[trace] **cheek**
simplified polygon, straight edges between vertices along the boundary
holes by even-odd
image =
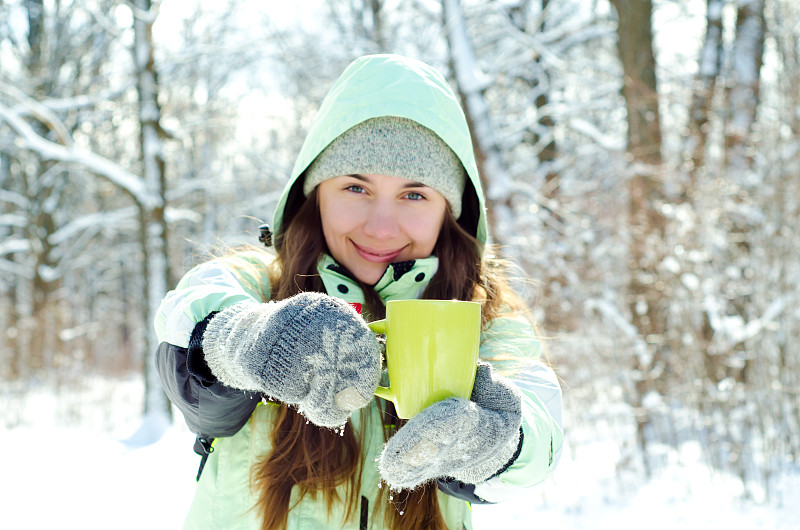
[[[323,230],[326,240],[334,238],[339,234],[346,230],[346,226],[348,221],[346,209],[342,208],[340,202],[334,201],[328,201],[322,200],[320,203],[320,218]]]
[[[419,250],[424,250],[429,254],[435,245],[442,226],[444,216],[444,212],[426,212],[422,215],[416,215],[410,218],[407,222],[406,232],[414,241]]]
[[[333,252],[335,250],[336,246],[335,230],[327,224],[323,218],[322,225],[322,230],[325,242],[327,247],[329,251]]]
[[[341,236],[345,228],[341,222],[341,217],[336,215],[336,211],[328,211],[326,215],[321,215],[321,223],[324,237],[329,248],[335,248],[336,242]]]

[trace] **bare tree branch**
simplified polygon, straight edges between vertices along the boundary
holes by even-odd
[[[73,146],[73,141],[66,127],[60,119],[49,109],[13,86],[0,81],[0,90],[19,102],[33,116],[54,132],[64,146],[69,147]]]
[[[116,163],[88,150],[82,149],[76,146],[68,147],[52,142],[38,135],[29,125],[10,109],[4,105],[0,104],[0,118],[11,126],[23,139],[25,148],[35,152],[44,159],[78,164],[111,182],[127,193],[144,208],[149,209],[155,208],[162,203],[162,199],[156,195],[149,193],[142,179],[138,176],[121,167]]]

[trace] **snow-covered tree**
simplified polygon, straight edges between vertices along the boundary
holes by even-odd
[[[144,193],[135,198],[140,216],[140,237],[143,260],[143,273],[145,286],[144,323],[154,322],[156,311],[161,300],[166,294],[170,277],[167,250],[168,226],[166,220],[166,201],[167,183],[163,141],[164,132],[161,127],[161,107],[158,99],[159,93],[158,75],[154,60],[154,48],[152,27],[157,15],[151,0],[135,0],[133,5],[134,33],[134,64],[139,107],[139,141],[141,157],[141,181]],[[156,371],[154,357],[158,344],[153,327],[148,325],[146,335],[148,339],[144,357],[145,398],[145,413],[161,412],[170,415],[170,405],[163,391]]]
[[[93,230],[70,232],[83,237],[75,239],[65,238],[72,221],[96,207],[84,173],[71,171],[61,160],[41,157],[33,150],[21,147],[17,139],[22,129],[24,139],[42,140],[64,149],[74,148],[75,140],[94,121],[92,107],[99,102],[118,97],[120,93],[97,81],[105,65],[112,40],[100,14],[110,9],[108,3],[66,4],[46,4],[40,1],[3,4],[4,18],[10,24],[2,35],[11,46],[3,47],[4,76],[0,83],[0,104],[9,127],[4,130],[1,151],[5,164],[2,207],[11,222],[5,225],[8,235],[0,260],[10,275],[5,290],[15,302],[8,312],[7,332],[10,375],[28,377],[47,368],[72,366],[76,359],[60,330],[73,328],[79,324],[79,317],[70,309],[72,297],[68,296],[65,283]],[[10,22],[27,21],[25,26]]]

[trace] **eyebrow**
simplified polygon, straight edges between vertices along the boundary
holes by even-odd
[[[429,186],[420,182],[412,181],[407,183],[402,186],[404,188],[412,188],[423,187],[428,188]],[[369,178],[361,174],[350,174],[346,176],[348,176],[367,183],[372,183]]]

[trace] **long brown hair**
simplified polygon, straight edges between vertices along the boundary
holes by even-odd
[[[345,502],[345,520],[356,514],[360,495],[361,469],[364,464],[361,453],[362,439],[357,438],[349,422],[342,436],[309,423],[294,410],[283,405],[272,433],[273,449],[253,466],[250,481],[259,494],[255,509],[262,515],[262,530],[284,529],[289,518],[291,489],[297,484],[300,496],[321,494],[327,505],[329,516],[335,502]],[[481,257],[481,245],[453,217],[448,210],[433,253],[439,258],[439,269],[423,293],[422,298],[472,300],[482,302],[482,320],[484,324],[496,316],[502,306],[515,306],[502,270]],[[316,269],[320,254],[327,251],[323,234],[315,188],[306,200],[287,206],[286,224],[276,238],[277,255],[269,271],[272,299],[283,299],[305,291],[326,292]],[[389,493],[389,488],[382,488],[386,503],[393,504],[398,508],[384,510],[384,524],[393,529],[426,529],[447,530],[438,503],[436,483],[430,483],[415,489]],[[364,311],[370,320],[383,318],[385,310],[384,304],[372,286],[361,284],[366,300]],[[393,417],[394,408],[390,402],[383,406],[386,439],[402,424]],[[343,484],[347,485],[347,498],[341,499],[336,489]],[[372,514],[377,514],[384,508],[375,505]]]

